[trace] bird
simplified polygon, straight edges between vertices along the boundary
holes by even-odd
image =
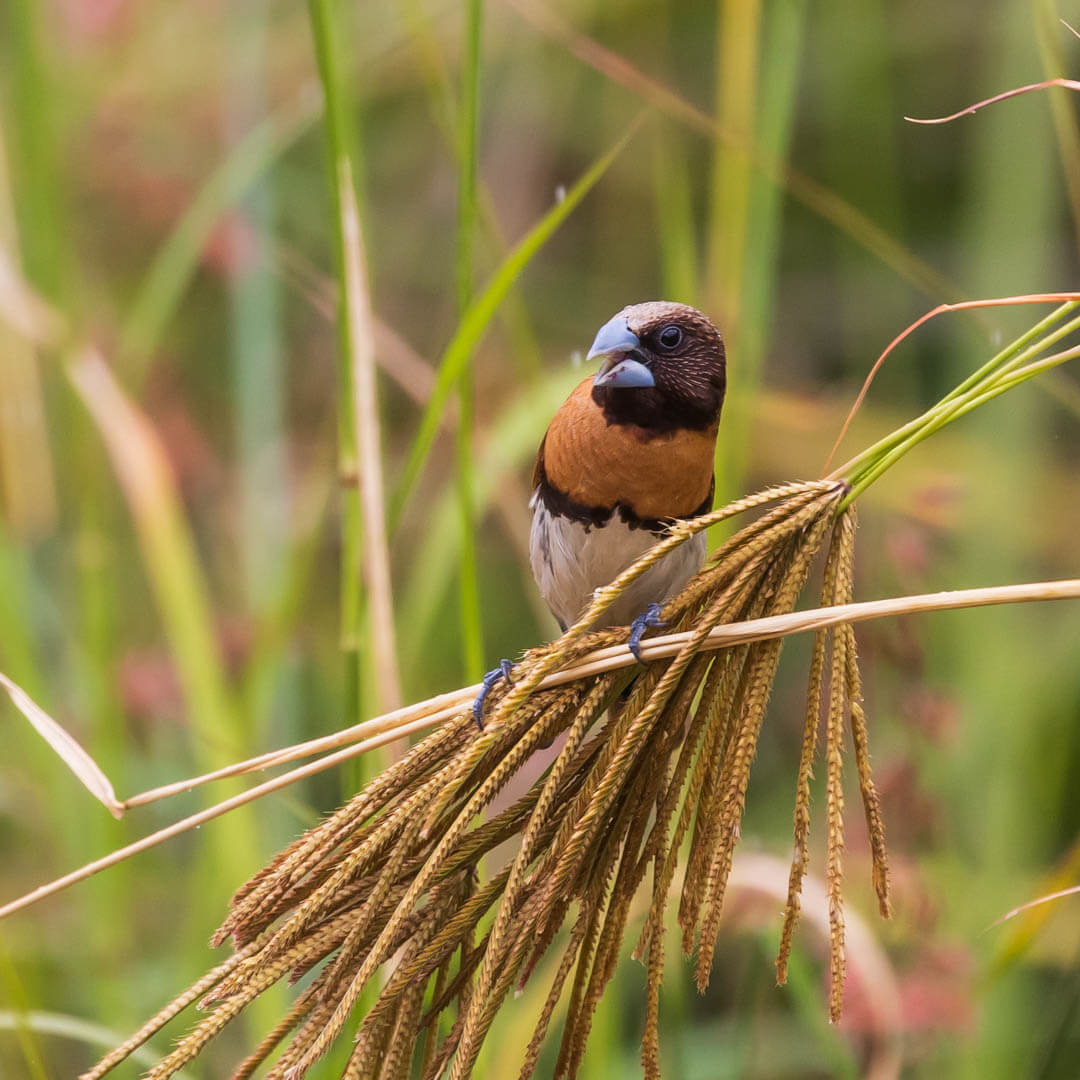
[[[625,307],[599,328],[586,359],[600,362],[597,372],[579,383],[553,417],[539,446],[532,478],[530,549],[531,569],[540,592],[563,632],[585,612],[596,588],[607,585],[663,538],[674,521],[696,518],[712,509],[715,447],[726,389],[726,355],[721,333],[705,313],[685,304],[651,300]],[[649,628],[659,626],[662,605],[684,587],[705,562],[706,539],[703,531],[671,551],[631,584],[593,626],[630,625],[629,647],[640,663],[640,639]],[[499,679],[512,680],[512,663],[505,660],[485,676],[472,711],[481,729],[484,698]]]

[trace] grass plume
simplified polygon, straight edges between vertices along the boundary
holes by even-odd
[[[647,963],[648,1003],[642,1053],[647,1076],[659,1076],[659,994],[664,962],[661,930],[682,843],[690,835],[690,853],[678,912],[686,952],[697,951],[697,983],[706,985],[756,745],[783,640],[774,638],[710,651],[706,639],[715,625],[792,611],[821,548],[829,546],[826,598],[837,603],[850,596],[855,511],[836,512],[848,488],[836,480],[783,485],[685,524],[596,599],[583,620],[556,642],[526,654],[512,684],[493,694],[484,731],[476,731],[468,707],[421,742],[336,813],[300,838],[238,891],[215,942],[232,937],[241,958],[199,991],[208,1014],[148,1076],[170,1077],[274,982],[318,972],[289,1015],[241,1066],[241,1076],[280,1050],[269,1077],[299,1077],[346,1031],[356,1042],[345,1076],[412,1076],[410,1046],[420,1036],[425,1077],[467,1078],[502,1001],[530,977],[547,951],[560,952],[549,993],[524,1056],[521,1076],[531,1076],[556,1003],[568,984],[571,1003],[560,1044],[558,1076],[577,1075],[595,1009],[615,969],[633,897],[652,871],[651,906],[635,950]],[[665,621],[689,634],[679,651],[639,672],[601,671],[548,690],[536,688],[546,675],[626,636],[623,629],[591,631],[589,626],[631,580],[674,545],[715,523],[754,508],[762,513],[713,553],[698,577],[664,609]],[[853,641],[841,627],[833,632],[829,757],[829,896],[834,899],[833,998],[839,1010],[843,968],[840,908],[839,732],[858,694]],[[564,739],[551,766],[505,809],[489,809],[537,749]],[[506,866],[485,858],[507,840],[517,840],[517,852]],[[353,1007],[368,988],[376,999],[361,1017]],[[867,816],[881,817],[867,777]],[[119,1059],[113,1054],[86,1077],[101,1077]],[[797,807],[797,833],[809,816],[804,801]],[[177,1013],[175,1002],[160,1014],[162,1024]]]

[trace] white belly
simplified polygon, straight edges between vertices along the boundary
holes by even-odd
[[[569,518],[551,514],[535,492],[531,503],[533,514],[530,541],[531,566],[539,591],[564,629],[572,624],[582,615],[596,588],[608,584],[658,542],[659,537],[644,528],[632,529],[615,513],[605,526],[586,526]],[[597,622],[596,627],[630,624],[651,603],[662,603],[678,593],[703,564],[706,552],[706,538],[703,531],[676,548],[634,582]]]

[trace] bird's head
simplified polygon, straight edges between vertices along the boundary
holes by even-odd
[[[611,422],[633,424],[656,430],[682,428],[705,429],[717,423],[725,394],[725,351],[720,333],[705,314],[687,305],[657,301],[628,306],[601,327],[588,354],[588,360],[603,359],[593,383],[592,396]]]

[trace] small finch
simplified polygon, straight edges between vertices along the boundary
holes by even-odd
[[[714,450],[725,390],[725,351],[720,332],[703,313],[689,306],[668,302],[648,302],[626,307],[599,329],[587,359],[602,361],[597,373],[580,383],[554,416],[540,446],[533,475],[531,565],[540,592],[564,631],[582,615],[596,588],[607,585],[658,542],[672,521],[696,517],[711,510],[714,487]],[[705,536],[702,532],[666,555],[630,586],[595,625],[631,625],[630,647],[637,656],[639,641],[647,628],[660,625],[659,609],[698,572],[705,558]],[[505,661],[486,677],[474,711],[479,724],[485,695],[498,678],[510,677],[511,665]]]

